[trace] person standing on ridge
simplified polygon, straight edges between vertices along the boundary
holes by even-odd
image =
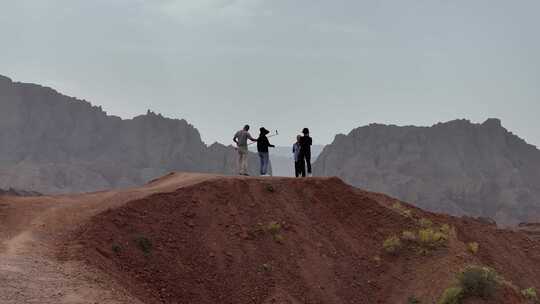
[[[293,145],[292,151],[293,153],[295,168],[295,177],[299,177],[300,176],[302,171],[301,167],[300,158],[300,140],[302,136],[301,135],[297,135],[297,140]],[[305,167],[304,170],[305,172]]]
[[[300,156],[301,168],[305,168],[304,166],[307,166],[307,172],[308,176],[312,177],[311,155],[311,151],[312,139],[309,135],[309,129],[305,127],[302,131],[303,135],[300,139]],[[302,171],[302,177],[305,177],[306,175],[305,169],[303,170]]]
[[[252,141],[258,141],[252,137],[249,132],[250,126],[246,124],[243,129],[235,133],[233,140],[237,144],[238,158],[238,174],[248,176],[248,145],[247,141],[248,139]]]
[[[260,134],[257,140],[257,149],[260,160],[260,175],[263,176],[268,176],[269,158],[269,152],[268,148],[271,147],[275,147],[274,145],[270,144],[270,143],[267,136],[266,136],[269,132],[268,130],[261,126],[260,130]]]

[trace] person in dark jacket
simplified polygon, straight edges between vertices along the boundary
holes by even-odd
[[[302,136],[301,135],[297,135],[297,140],[293,145],[292,151],[293,153],[295,168],[295,177],[299,177],[302,173],[301,165],[300,160],[300,140]],[[305,170],[305,165],[304,167],[304,172]]]
[[[309,135],[309,129],[305,127],[302,131],[303,135],[300,139],[300,163],[302,177],[306,177],[306,172],[305,168],[307,167],[307,172],[308,176],[312,176],[311,155],[312,138]]]
[[[274,145],[270,144],[270,143],[266,135],[270,132],[269,131],[263,127],[261,127],[259,136],[257,140],[257,147],[258,153],[260,160],[260,175],[263,176],[267,176],[268,174],[269,160],[269,152],[268,148],[271,147],[275,147]]]

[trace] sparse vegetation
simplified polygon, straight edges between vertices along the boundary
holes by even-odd
[[[266,185],[266,189],[267,191],[272,193],[275,192],[275,188],[271,185]]]
[[[448,239],[448,235],[447,235],[440,231],[438,231],[432,228],[426,228],[418,231],[418,239],[421,246],[428,248],[436,248],[444,244],[445,244]]]
[[[468,251],[472,253],[472,254],[476,254],[478,252],[479,248],[479,244],[476,242],[471,242],[467,244],[467,247]]]
[[[391,253],[396,253],[399,249],[401,247],[401,243],[400,239],[396,236],[392,236],[388,238],[383,242],[383,247],[386,252]]]
[[[446,289],[443,293],[442,297],[440,299],[437,303],[438,304],[460,304],[463,297],[463,289],[460,287],[451,287]]]
[[[464,298],[473,297],[488,298],[493,297],[501,280],[496,271],[488,267],[472,266],[467,266],[457,277],[458,286],[453,286],[445,290],[437,304],[460,304]]]
[[[464,295],[469,296],[475,296],[484,298],[488,298],[494,295],[497,288],[498,282],[498,276],[495,270],[488,267],[468,266],[463,272],[458,275],[458,280],[460,285],[463,289]]]
[[[275,235],[280,233],[282,228],[281,224],[278,222],[273,221],[275,222],[271,222],[267,225],[266,229],[270,234]]]
[[[401,204],[397,202],[392,205],[392,209],[393,209],[403,216],[408,217],[412,217],[413,214],[411,210],[406,208],[406,207]]]
[[[536,289],[532,287],[526,289],[523,289],[521,292],[522,295],[527,299],[531,301],[538,302],[538,298]]]
[[[410,296],[407,301],[407,304],[421,304],[420,300],[419,300],[414,296]]]
[[[403,240],[407,246],[415,249],[418,254],[422,254],[424,255],[429,253],[433,250],[446,245],[450,236],[452,229],[449,225],[445,224],[438,229],[434,227],[422,228],[417,231],[408,230],[402,231],[399,239],[397,241],[394,237],[390,237],[384,242],[383,246],[387,252],[396,252],[401,243],[397,244],[399,240]],[[427,219],[421,219],[418,223],[422,222],[421,226],[433,226],[433,223]]]
[[[447,224],[443,224],[440,228],[440,231],[445,234],[448,235],[450,235],[452,230],[451,226]]]
[[[284,238],[281,234],[277,234],[273,236],[274,241],[276,241],[277,243],[281,243],[280,244],[284,242]]]
[[[137,245],[146,256],[150,255],[152,249],[152,245],[151,241],[147,238],[143,236],[140,236],[135,239]]]
[[[407,231],[403,231],[402,234],[401,239],[405,241],[409,241],[412,242],[417,240],[417,238],[416,233],[412,231],[406,230]]]
[[[267,226],[265,230],[269,232],[274,240],[275,241],[279,243],[283,243],[284,239],[282,235],[281,236],[282,225],[278,222],[274,222],[270,222]]]
[[[428,228],[432,226],[433,224],[434,223],[430,220],[426,218],[421,218],[419,221],[419,225],[424,228]]]

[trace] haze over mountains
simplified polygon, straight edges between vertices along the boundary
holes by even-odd
[[[374,124],[355,129],[347,135],[338,135],[332,144],[325,147],[314,166],[315,175],[337,175],[352,185],[368,190],[386,193],[425,209],[457,215],[466,215],[489,217],[501,224],[513,224],[540,219],[540,151],[517,136],[506,130],[498,119],[490,119],[481,124],[475,124],[465,120],[458,120],[438,124],[431,127],[398,126]]]
[[[233,148],[216,143],[210,146],[203,143],[197,129],[184,120],[169,119],[152,112],[125,120],[118,117],[108,115],[99,107],[92,105],[88,102],[63,95],[52,89],[33,84],[13,82],[9,78],[0,76],[0,188],[14,188],[48,193],[67,192],[82,192],[139,185],[171,171],[190,171],[230,174],[235,167],[235,153]],[[256,172],[255,157],[251,156],[251,171]]]
[[[0,188],[49,193],[84,192],[140,185],[171,171],[201,172],[231,174],[235,167],[236,157],[234,149],[217,143],[207,147],[197,129],[184,120],[170,119],[151,112],[126,120],[108,115],[100,108],[85,101],[65,96],[51,89],[37,85],[13,82],[8,77],[0,77]],[[520,138],[504,129],[498,119],[491,119],[481,124],[474,124],[466,120],[458,120],[427,127],[400,127],[375,124],[355,129],[348,135],[340,135],[316,157],[323,146],[313,146],[314,174],[326,176],[339,176],[352,185],[368,190],[386,193],[429,210],[459,215],[490,217],[502,224],[537,221],[540,216],[540,151]],[[290,147],[278,147],[271,152],[275,176],[292,176],[294,171]],[[250,172],[255,175],[258,168],[257,157],[250,155]]]

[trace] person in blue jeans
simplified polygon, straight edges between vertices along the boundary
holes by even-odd
[[[270,144],[270,143],[267,137],[267,134],[269,134],[269,131],[263,127],[261,127],[259,136],[257,140],[257,149],[260,160],[260,175],[263,176],[268,176],[269,158],[269,147],[275,147],[274,145]]]

